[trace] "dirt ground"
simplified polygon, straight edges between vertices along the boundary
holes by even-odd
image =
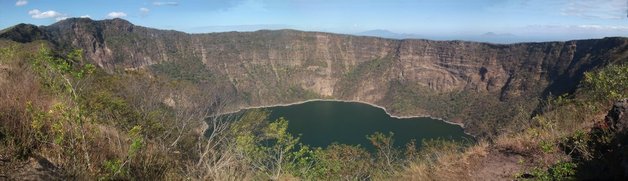
[[[496,150],[490,152],[484,157],[480,157],[472,160],[470,163],[474,165],[469,168],[477,168],[477,170],[472,171],[471,174],[470,180],[486,181],[491,180],[515,180],[515,175],[519,173],[523,170],[530,167],[530,165],[523,162],[523,156],[515,154],[504,153]]]

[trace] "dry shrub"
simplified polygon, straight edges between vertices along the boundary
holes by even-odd
[[[512,153],[524,155],[532,155],[539,152],[538,145],[538,140],[539,140],[538,136],[533,136],[536,134],[532,133],[530,134],[506,135],[499,136],[494,143],[494,147],[498,150],[509,153]]]
[[[0,100],[3,100],[0,104],[0,132],[5,139],[1,139],[8,145],[2,149],[13,149],[11,150],[4,150],[10,153],[15,153],[21,158],[28,155],[40,145],[33,138],[33,131],[31,128],[31,115],[26,111],[29,107],[38,109],[42,109],[48,107],[50,98],[41,93],[41,86],[36,80],[34,75],[24,67],[4,64],[8,68],[4,70],[7,75],[5,82],[0,84]]]
[[[471,175],[477,159],[485,157],[488,153],[488,143],[484,141],[481,141],[474,145],[465,148],[458,144],[454,143],[442,143],[442,145],[429,145],[423,148],[417,160],[415,160],[406,167],[399,175],[399,177],[393,179],[406,180],[468,180]]]

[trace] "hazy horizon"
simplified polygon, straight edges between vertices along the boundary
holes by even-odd
[[[38,25],[48,25],[70,17],[88,17],[95,20],[123,18],[137,25],[161,29],[169,29],[191,33],[206,33],[215,32],[290,29],[306,31],[317,31],[346,34],[377,36],[388,38],[418,38],[440,40],[462,40],[507,43],[537,41],[557,41],[598,38],[613,36],[628,36],[627,0],[559,0],[550,2],[539,0],[481,0],[460,2],[451,0],[419,0],[375,1],[363,2],[355,0],[343,1],[319,0],[308,1],[300,0],[285,1],[263,0],[205,1],[200,0],[182,1],[165,1],[143,0],[129,1],[117,0],[105,2],[92,0],[82,1],[16,0],[2,0],[0,6],[0,30],[19,23],[28,23]]]

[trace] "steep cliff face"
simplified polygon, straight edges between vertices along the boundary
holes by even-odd
[[[433,115],[466,122],[484,119],[473,114],[481,110],[468,107],[481,105],[503,107],[513,102],[524,102],[550,94],[559,94],[574,90],[583,72],[612,63],[625,62],[628,58],[628,38],[611,38],[562,42],[524,43],[505,45],[458,41],[398,40],[289,30],[198,34],[186,34],[181,32],[160,30],[136,26],[120,19],[93,21],[89,19],[68,19],[49,26],[37,27],[24,25],[1,32],[0,37],[21,42],[26,42],[41,39],[50,41],[61,49],[82,48],[89,59],[99,66],[113,73],[120,70],[149,69],[164,62],[202,62],[204,69],[223,81],[237,97],[235,108],[293,102],[313,98],[328,98],[364,101],[384,106],[392,113],[400,116],[417,115]],[[483,103],[478,97],[493,100],[494,104]],[[457,108],[450,108],[449,104],[460,104],[461,100],[467,100]],[[526,105],[524,109],[531,110],[535,105]],[[442,109],[432,105],[441,105]]]

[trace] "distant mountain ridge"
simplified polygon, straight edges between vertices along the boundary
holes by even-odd
[[[213,84],[222,86],[236,97],[232,109],[294,102],[317,98],[362,101],[382,106],[397,116],[429,115],[464,123],[469,131],[476,134],[483,134],[485,123],[505,124],[512,109],[523,109],[531,111],[537,107],[536,100],[550,94],[557,95],[575,90],[584,72],[611,64],[627,62],[628,58],[628,39],[618,37],[560,42],[522,43],[504,45],[462,41],[437,41],[413,39],[392,39],[290,30],[267,30],[252,32],[237,32],[194,34],[136,26],[123,19],[95,21],[84,18],[70,18],[48,26],[37,26],[21,24],[2,31],[0,38],[19,42],[48,41],[60,50],[76,48],[83,49],[86,57],[95,64],[111,73],[135,70],[144,70],[156,72],[188,72],[200,75],[212,75]],[[193,73],[189,68],[173,71],[155,71],[186,66],[197,66]]]
[[[408,33],[396,33],[388,30],[382,29],[371,30],[362,32],[354,33],[352,35],[376,37],[392,39],[397,39],[401,40],[406,39],[425,39],[429,40],[450,41],[466,41],[481,42],[499,44],[506,44],[532,42],[547,42],[548,37],[538,37],[520,36],[510,33],[502,33],[488,32],[481,34],[473,35],[475,34],[463,34],[441,35],[423,35]]]
[[[422,37],[422,36],[414,34],[407,34],[397,33],[387,30],[381,29],[377,29],[375,30],[371,30],[358,33],[354,34],[356,35],[365,36],[370,36],[386,38],[395,39],[426,39]]]

